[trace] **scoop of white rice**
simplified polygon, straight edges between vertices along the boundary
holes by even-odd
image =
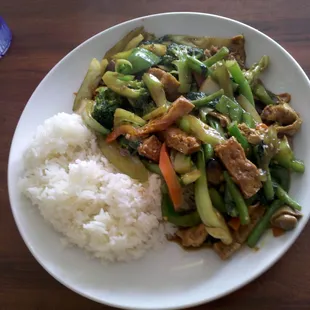
[[[20,181],[22,191],[40,211],[43,217],[65,236],[67,241],[87,250],[97,257],[109,261],[126,261],[139,258],[149,249],[156,248],[165,241],[165,229],[161,221],[161,212],[160,208],[161,198],[160,188],[161,182],[158,176],[152,174],[146,183],[142,184],[119,172],[103,157],[97,146],[95,135],[84,125],[80,116],[73,114],[60,113],[46,120],[38,129],[35,136],[24,157],[24,173]]]

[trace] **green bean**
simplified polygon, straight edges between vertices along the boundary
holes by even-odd
[[[305,169],[305,166],[303,162],[299,160],[292,160],[290,166],[290,168],[294,171],[298,173],[304,173]]]
[[[270,96],[265,88],[261,83],[258,83],[254,86],[253,91],[255,95],[260,101],[266,105],[275,105],[276,103]]]
[[[246,205],[242,195],[237,187],[227,172],[228,171],[224,171],[224,178],[226,182],[227,186],[234,201],[235,201],[236,206],[237,210],[238,208],[240,221],[242,225],[246,225],[250,223],[250,219],[247,206]]]
[[[230,192],[227,185],[225,186],[224,195],[224,199],[226,212],[229,216],[234,217],[238,217],[239,215],[237,208],[236,210],[236,205]]]
[[[191,69],[196,72],[204,76],[207,76],[208,72],[208,69],[206,65],[202,62],[196,58],[191,56],[187,56],[187,63],[190,68]]]
[[[154,163],[152,163],[146,160],[141,160],[145,167],[151,172],[159,175],[162,176],[161,170],[160,169],[158,165]]]
[[[225,204],[223,199],[220,195],[218,191],[214,188],[209,188],[209,194],[213,205],[218,211],[222,213],[226,213],[226,209]]]
[[[284,203],[296,210],[301,211],[302,208],[300,204],[298,203],[292,198],[289,195],[280,185],[276,183],[276,196]]]
[[[177,226],[184,227],[192,227],[197,225],[201,223],[201,220],[199,215],[197,211],[194,211],[188,214],[181,214],[175,211],[169,195],[169,194],[164,193],[162,197],[162,213],[163,219]]]
[[[253,230],[251,232],[247,240],[247,245],[252,248],[255,247],[261,237],[266,230],[268,229],[270,220],[272,216],[279,208],[283,206],[283,202],[279,200],[275,200],[269,207],[264,215],[255,226]]]
[[[256,158],[257,164],[258,162],[258,167],[262,169],[266,174],[266,180],[263,184],[263,188],[266,199],[270,201],[274,198],[274,191],[270,173],[269,168],[270,157],[271,155],[266,153],[266,148],[262,148],[261,145],[257,145],[252,149],[254,150],[254,154]],[[271,148],[272,147],[268,148],[271,149]]]
[[[266,176],[266,180],[267,181],[263,182],[263,186],[264,194],[267,200],[270,201],[274,198],[274,190],[272,181],[270,172],[269,167],[266,169],[265,170]]]
[[[236,60],[229,60],[227,61],[226,62],[226,66],[236,83],[239,84],[239,88],[240,94],[244,95],[249,101],[253,106],[254,104],[254,100],[251,88],[243,73]]]
[[[242,116],[242,121],[250,128],[255,128],[255,123],[253,118],[248,112],[244,112]]]
[[[232,137],[233,135],[241,145],[245,151],[246,152],[248,153],[250,151],[251,147],[245,136],[243,136],[236,123],[237,122],[232,122],[228,127],[228,131]]]
[[[205,161],[207,161],[212,158],[214,157],[214,150],[211,144],[203,144],[203,148],[204,152]]]
[[[226,57],[229,53],[229,49],[226,47],[222,47],[216,54],[210,57],[206,60],[203,63],[208,67],[212,66],[212,65]]]
[[[247,79],[248,83],[252,86],[256,83],[260,74],[268,67],[269,63],[269,57],[265,55],[263,56],[262,56],[258,63],[255,63],[244,73],[244,77]]]
[[[196,108],[200,108],[209,105],[207,104],[216,99],[224,94],[224,90],[222,89],[219,90],[210,95],[200,99],[192,100],[191,103],[195,105]]]

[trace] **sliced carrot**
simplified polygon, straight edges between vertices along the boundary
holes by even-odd
[[[164,142],[161,148],[159,163],[159,167],[168,187],[169,194],[174,206],[174,209],[177,210],[179,209],[183,201],[182,189],[177,176],[175,172],[169,157],[168,151],[165,143]]]
[[[135,135],[136,131],[136,130],[133,126],[129,125],[122,125],[116,128],[107,136],[106,141],[108,143],[110,143],[117,139],[120,135],[130,134],[131,135]]]
[[[280,228],[274,227],[272,229],[273,235],[274,237],[278,237],[283,235],[285,232],[286,231]]]
[[[230,219],[228,223],[228,224],[234,231],[238,231],[240,227],[241,223],[240,224],[240,219],[236,217],[234,217]]]

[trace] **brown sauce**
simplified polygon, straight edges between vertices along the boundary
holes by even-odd
[[[184,250],[188,252],[196,251],[204,249],[212,249],[212,244],[204,243],[199,247],[184,247],[182,244],[182,239],[175,235],[173,236],[167,237],[167,240],[171,242],[173,242],[177,244]]]

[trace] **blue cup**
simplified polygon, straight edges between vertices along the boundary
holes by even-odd
[[[10,30],[5,22],[1,16],[0,17],[0,58],[5,55],[5,54],[10,46],[12,39],[12,34]]]

